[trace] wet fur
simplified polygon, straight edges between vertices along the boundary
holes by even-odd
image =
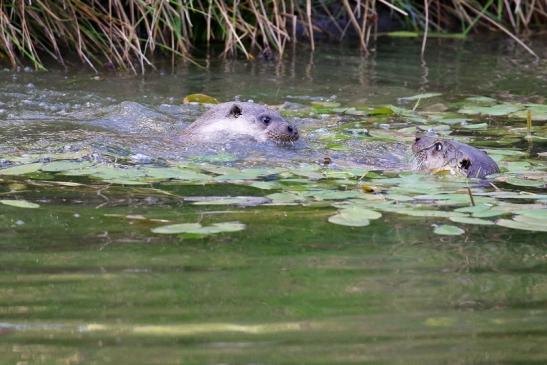
[[[247,136],[257,141],[262,142],[270,140],[277,142],[289,142],[296,141],[299,137],[297,128],[291,125],[278,113],[271,109],[259,104],[244,102],[229,102],[217,105],[213,107],[199,118],[187,128],[183,132],[183,139],[206,142],[222,142],[228,139],[239,138],[243,136]],[[265,125],[264,120],[265,117],[269,118],[269,123]]]
[[[412,147],[416,159],[415,166],[418,170],[430,171],[444,169],[448,168],[455,173],[469,177],[482,178],[491,174],[498,173],[499,169],[495,161],[484,151],[460,142],[447,140],[430,136],[417,137]]]

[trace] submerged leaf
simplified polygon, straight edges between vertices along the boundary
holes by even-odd
[[[14,207],[23,208],[39,208],[40,206],[41,205],[35,203],[29,202],[25,200],[15,200],[3,199],[5,200],[0,200],[0,204],[2,204]]]

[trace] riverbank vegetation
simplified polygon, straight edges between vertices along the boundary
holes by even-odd
[[[140,72],[154,65],[150,56],[161,53],[171,56],[174,62],[178,59],[192,59],[192,50],[213,43],[224,44],[223,55],[230,56],[240,54],[247,58],[282,56],[287,46],[299,42],[306,42],[312,50],[318,37],[338,41],[348,39],[354,42],[365,52],[369,52],[377,40],[377,35],[385,33],[395,36],[422,37],[422,54],[425,50],[428,37],[465,37],[474,32],[496,31],[504,33],[515,40],[529,53],[537,57],[522,38],[531,32],[544,30],[547,23],[547,5],[544,1],[496,0],[455,0],[451,1],[429,0],[238,0],[234,1],[204,0],[185,1],[167,0],[0,0],[0,62],[16,67],[28,63],[41,70],[50,58],[64,65],[68,55],[77,54],[82,61],[94,70],[103,67],[121,68]]]

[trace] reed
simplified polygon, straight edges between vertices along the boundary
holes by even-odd
[[[547,22],[547,3],[542,0],[453,0],[449,1],[433,0],[236,0],[229,1],[209,0],[0,0],[0,61],[16,67],[30,62],[36,69],[43,69],[48,57],[64,65],[69,54],[77,54],[81,60],[95,71],[100,67],[112,67],[141,72],[152,66],[151,55],[164,54],[172,57],[173,61],[180,58],[190,60],[193,49],[212,42],[224,44],[224,56],[240,54],[250,59],[264,52],[275,52],[281,56],[288,45],[305,39],[314,50],[314,39],[323,36],[339,40],[350,37],[366,52],[378,33],[378,21],[380,17],[396,19],[405,28],[423,34],[422,50],[426,48],[427,32],[458,33],[465,36],[472,31],[501,31],[513,38],[530,53],[536,55],[520,38],[519,34],[544,27]]]

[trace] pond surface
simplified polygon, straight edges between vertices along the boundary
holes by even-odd
[[[430,40],[425,63],[419,59],[419,41],[386,39],[367,58],[345,46],[324,46],[313,55],[301,50],[278,63],[210,58],[197,59],[205,68],[190,64],[162,67],[142,77],[108,71],[97,76],[77,68],[67,72],[53,68],[48,72],[0,70],[0,364],[331,364],[335,363],[506,364],[543,364],[547,362],[547,167],[545,162],[547,141],[547,43],[538,40],[531,44],[544,59],[533,63],[519,48],[500,39],[469,42]],[[229,143],[212,146],[187,146],[178,139],[179,132],[208,108],[200,104],[181,104],[184,95],[203,92],[224,102],[238,98],[272,105],[300,128],[305,140],[289,145]],[[419,130],[427,130],[483,148],[499,163],[502,172],[485,180],[467,179],[442,172],[431,174],[413,172],[410,145]]]

